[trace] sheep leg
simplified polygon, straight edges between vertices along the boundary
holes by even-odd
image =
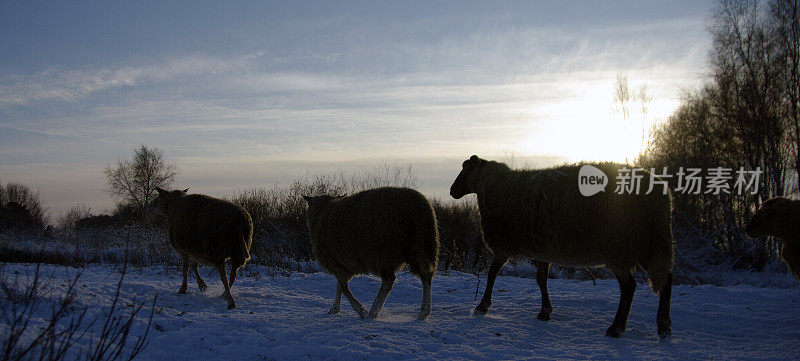
[[[492,263],[488,272],[486,289],[481,301],[475,309],[475,311],[482,313],[486,313],[492,305],[492,292],[495,280],[500,270],[506,262],[508,258],[495,257],[492,262]]]
[[[368,317],[372,319],[377,318],[388,296],[391,291],[396,278],[396,276],[392,273],[382,277],[382,283],[378,293],[372,304]]]
[[[188,276],[189,264],[190,261],[188,255],[183,254],[182,257],[182,284],[178,292],[180,294],[186,294],[188,290],[187,277]]]
[[[333,304],[331,308],[328,312],[328,314],[337,314],[339,313],[341,308],[340,307],[342,293],[343,292],[337,281],[337,286],[335,299]]]
[[[238,271],[242,264],[238,262],[232,260],[231,263],[231,271],[229,285],[232,288],[237,276]]]
[[[237,307],[235,300],[231,293],[230,287],[227,276],[224,262],[216,264],[216,267],[220,275],[221,282],[222,282],[225,290],[222,297],[228,300],[228,309],[232,309]]]
[[[666,282],[660,291],[660,298],[657,317],[658,330],[658,334],[661,339],[665,338],[671,334],[671,327],[670,310],[673,276],[672,272],[668,273]]]
[[[355,312],[363,319],[367,317],[367,313],[363,306],[355,297],[351,292],[348,285],[349,279],[343,277],[338,279],[338,283],[343,295],[347,298]]]
[[[537,317],[537,319],[544,321],[550,320],[550,316],[553,311],[553,307],[551,303],[547,286],[548,274],[550,266],[550,263],[538,261],[534,261],[537,267],[537,282],[540,289],[542,304],[541,309]]]
[[[423,321],[428,317],[431,312],[431,299],[432,279],[432,275],[424,275],[420,277],[423,286],[422,293],[423,293],[422,298],[421,308],[418,316],[418,320]]]
[[[197,284],[201,292],[205,292],[207,289],[207,285],[203,278],[201,276],[198,269],[199,264],[195,262],[195,263],[192,264],[192,269],[194,274],[196,278]]]
[[[619,337],[625,330],[636,287],[636,283],[630,270],[620,271],[614,271],[616,277],[619,283],[621,292],[620,301],[616,315],[612,324],[606,331],[606,336]]]

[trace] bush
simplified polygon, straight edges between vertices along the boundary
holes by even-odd
[[[20,284],[18,279],[12,282],[0,265],[0,290],[4,299],[0,305],[5,331],[1,337],[3,344],[0,354],[0,360],[27,360],[31,359],[50,360],[78,359],[83,360],[115,360],[121,357],[129,360],[133,359],[147,346],[146,342],[155,309],[155,296],[143,335],[135,339],[129,336],[138,314],[144,306],[144,302],[132,306],[131,313],[127,314],[118,306],[118,299],[125,272],[124,266],[109,312],[106,316],[91,320],[86,317],[88,308],[84,307],[76,308],[77,286],[80,275],[76,276],[67,286],[66,290],[50,302],[50,297],[53,293],[49,280],[41,279],[38,264],[29,283]],[[43,310],[49,310],[46,323],[40,327],[34,327],[34,321]],[[74,344],[89,339],[89,348],[84,352],[71,350]],[[102,325],[102,329],[96,339],[87,333],[96,325]]]
[[[33,191],[26,185],[12,182],[4,185],[0,182],[0,229],[43,229],[48,225],[49,221],[46,215],[46,208],[43,207],[41,197],[39,191]]]
[[[77,225],[80,220],[91,216],[91,211],[89,207],[84,204],[80,203],[74,205],[65,213],[59,217],[56,226],[66,237],[73,237],[75,234],[77,229]]]
[[[473,273],[478,273],[487,268],[491,257],[482,240],[480,221],[480,216],[477,205],[474,201],[470,202],[457,202],[451,201],[447,202],[433,198],[432,203],[436,214],[440,240],[440,266],[442,270],[455,270]]]

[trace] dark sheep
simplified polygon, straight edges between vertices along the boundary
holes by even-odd
[[[608,190],[591,196],[584,196],[578,191],[580,163],[538,170],[512,170],[503,163],[485,160],[474,155],[463,163],[461,171],[451,187],[450,194],[457,199],[471,193],[477,193],[484,242],[493,254],[493,260],[489,270],[486,291],[476,311],[486,313],[491,306],[492,289],[498,272],[510,257],[523,256],[533,259],[537,267],[537,280],[542,296],[542,308],[537,318],[548,321],[553,310],[547,289],[547,273],[551,263],[572,267],[607,266],[615,275],[621,287],[621,300],[613,322],[606,332],[607,336],[618,337],[625,330],[636,285],[632,272],[637,265],[646,270],[653,291],[661,294],[657,318],[659,336],[663,338],[670,334],[671,321],[669,315],[674,254],[671,224],[671,198],[659,188],[649,194],[644,194],[649,184],[649,174],[645,174],[641,182],[642,194],[619,194]],[[591,163],[605,174],[608,180],[615,181],[621,165],[610,163]]]
[[[326,195],[305,198],[309,205],[308,222],[314,254],[320,265],[337,278],[337,291],[334,303],[329,313],[334,314],[339,313],[342,293],[346,296],[354,310],[362,318],[377,318],[394,283],[396,274],[405,263],[411,273],[419,277],[423,286],[423,297],[418,319],[425,320],[431,311],[431,282],[436,271],[439,243],[435,214],[431,205],[423,195],[413,189],[388,187],[364,191],[347,197],[337,197]],[[348,285],[350,278],[362,274],[372,274],[381,277],[382,284],[368,315],[362,305],[352,294]]]
[[[783,244],[780,252],[782,259],[796,279],[800,280],[800,201],[781,197],[777,197],[766,201],[746,225],[745,230],[748,235],[754,238],[766,236],[773,236],[783,240]]]
[[[191,264],[199,289],[203,292],[208,288],[198,271],[198,262],[214,267],[218,270],[225,290],[222,297],[228,300],[228,308],[236,308],[236,302],[230,291],[235,281],[238,269],[250,259],[249,252],[252,241],[253,228],[251,217],[244,208],[224,200],[198,194],[187,195],[188,189],[168,191],[158,188],[158,196],[151,205],[159,213],[167,217],[170,244],[183,257],[182,274],[182,285],[178,292],[184,294],[188,291],[187,274]],[[226,277],[225,262],[229,258],[231,263],[230,281]]]

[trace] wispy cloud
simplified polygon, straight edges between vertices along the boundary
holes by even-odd
[[[376,77],[408,82],[410,86],[443,83],[454,85],[502,83],[525,76],[602,70],[611,68],[628,70],[645,69],[660,64],[684,68],[705,56],[706,44],[696,39],[698,29],[703,29],[702,17],[672,19],[647,24],[613,25],[590,30],[541,28],[532,23],[525,26],[498,26],[502,21],[494,16],[491,21],[475,19],[477,29],[464,28],[464,19],[446,17],[437,21],[429,19],[391,24],[387,28],[374,21],[349,25],[345,21],[321,39],[310,38],[307,42],[276,50],[266,48],[227,57],[199,53],[162,59],[154,58],[130,65],[68,69],[52,66],[34,73],[0,75],[0,111],[15,106],[35,106],[51,101],[77,102],[93,94],[115,89],[159,84],[194,77],[219,80],[210,85],[199,84],[205,96],[254,92],[336,90]],[[195,82],[180,91],[190,91]],[[436,34],[433,41],[424,34]],[[668,38],[662,37],[665,32],[673,35]]]
[[[0,124],[0,127],[3,127],[25,132],[43,135],[71,138],[79,139],[83,140],[94,141],[112,144],[119,144],[119,142],[114,141],[106,139],[92,137],[75,134],[71,134],[67,132],[59,131],[45,131],[30,129],[4,124]]]
[[[246,54],[234,59],[228,59],[194,55],[167,59],[154,64],[96,69],[91,68],[81,69],[62,69],[58,67],[51,67],[33,74],[26,75],[14,74],[4,76],[0,85],[0,109],[18,105],[33,105],[52,100],[75,102],[93,93],[113,89],[166,81],[185,76],[212,75],[234,71],[245,72],[262,53]]]

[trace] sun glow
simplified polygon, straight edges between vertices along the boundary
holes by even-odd
[[[591,85],[582,84],[582,90],[575,96],[531,109],[531,116],[536,119],[537,124],[528,136],[523,138],[517,150],[523,154],[545,154],[565,157],[573,161],[591,160],[596,161],[633,162],[646,147],[653,126],[666,119],[678,105],[677,100],[655,98],[647,104],[646,110],[642,111],[641,104],[629,104],[627,117],[614,105],[612,90],[612,82],[598,82]]]

